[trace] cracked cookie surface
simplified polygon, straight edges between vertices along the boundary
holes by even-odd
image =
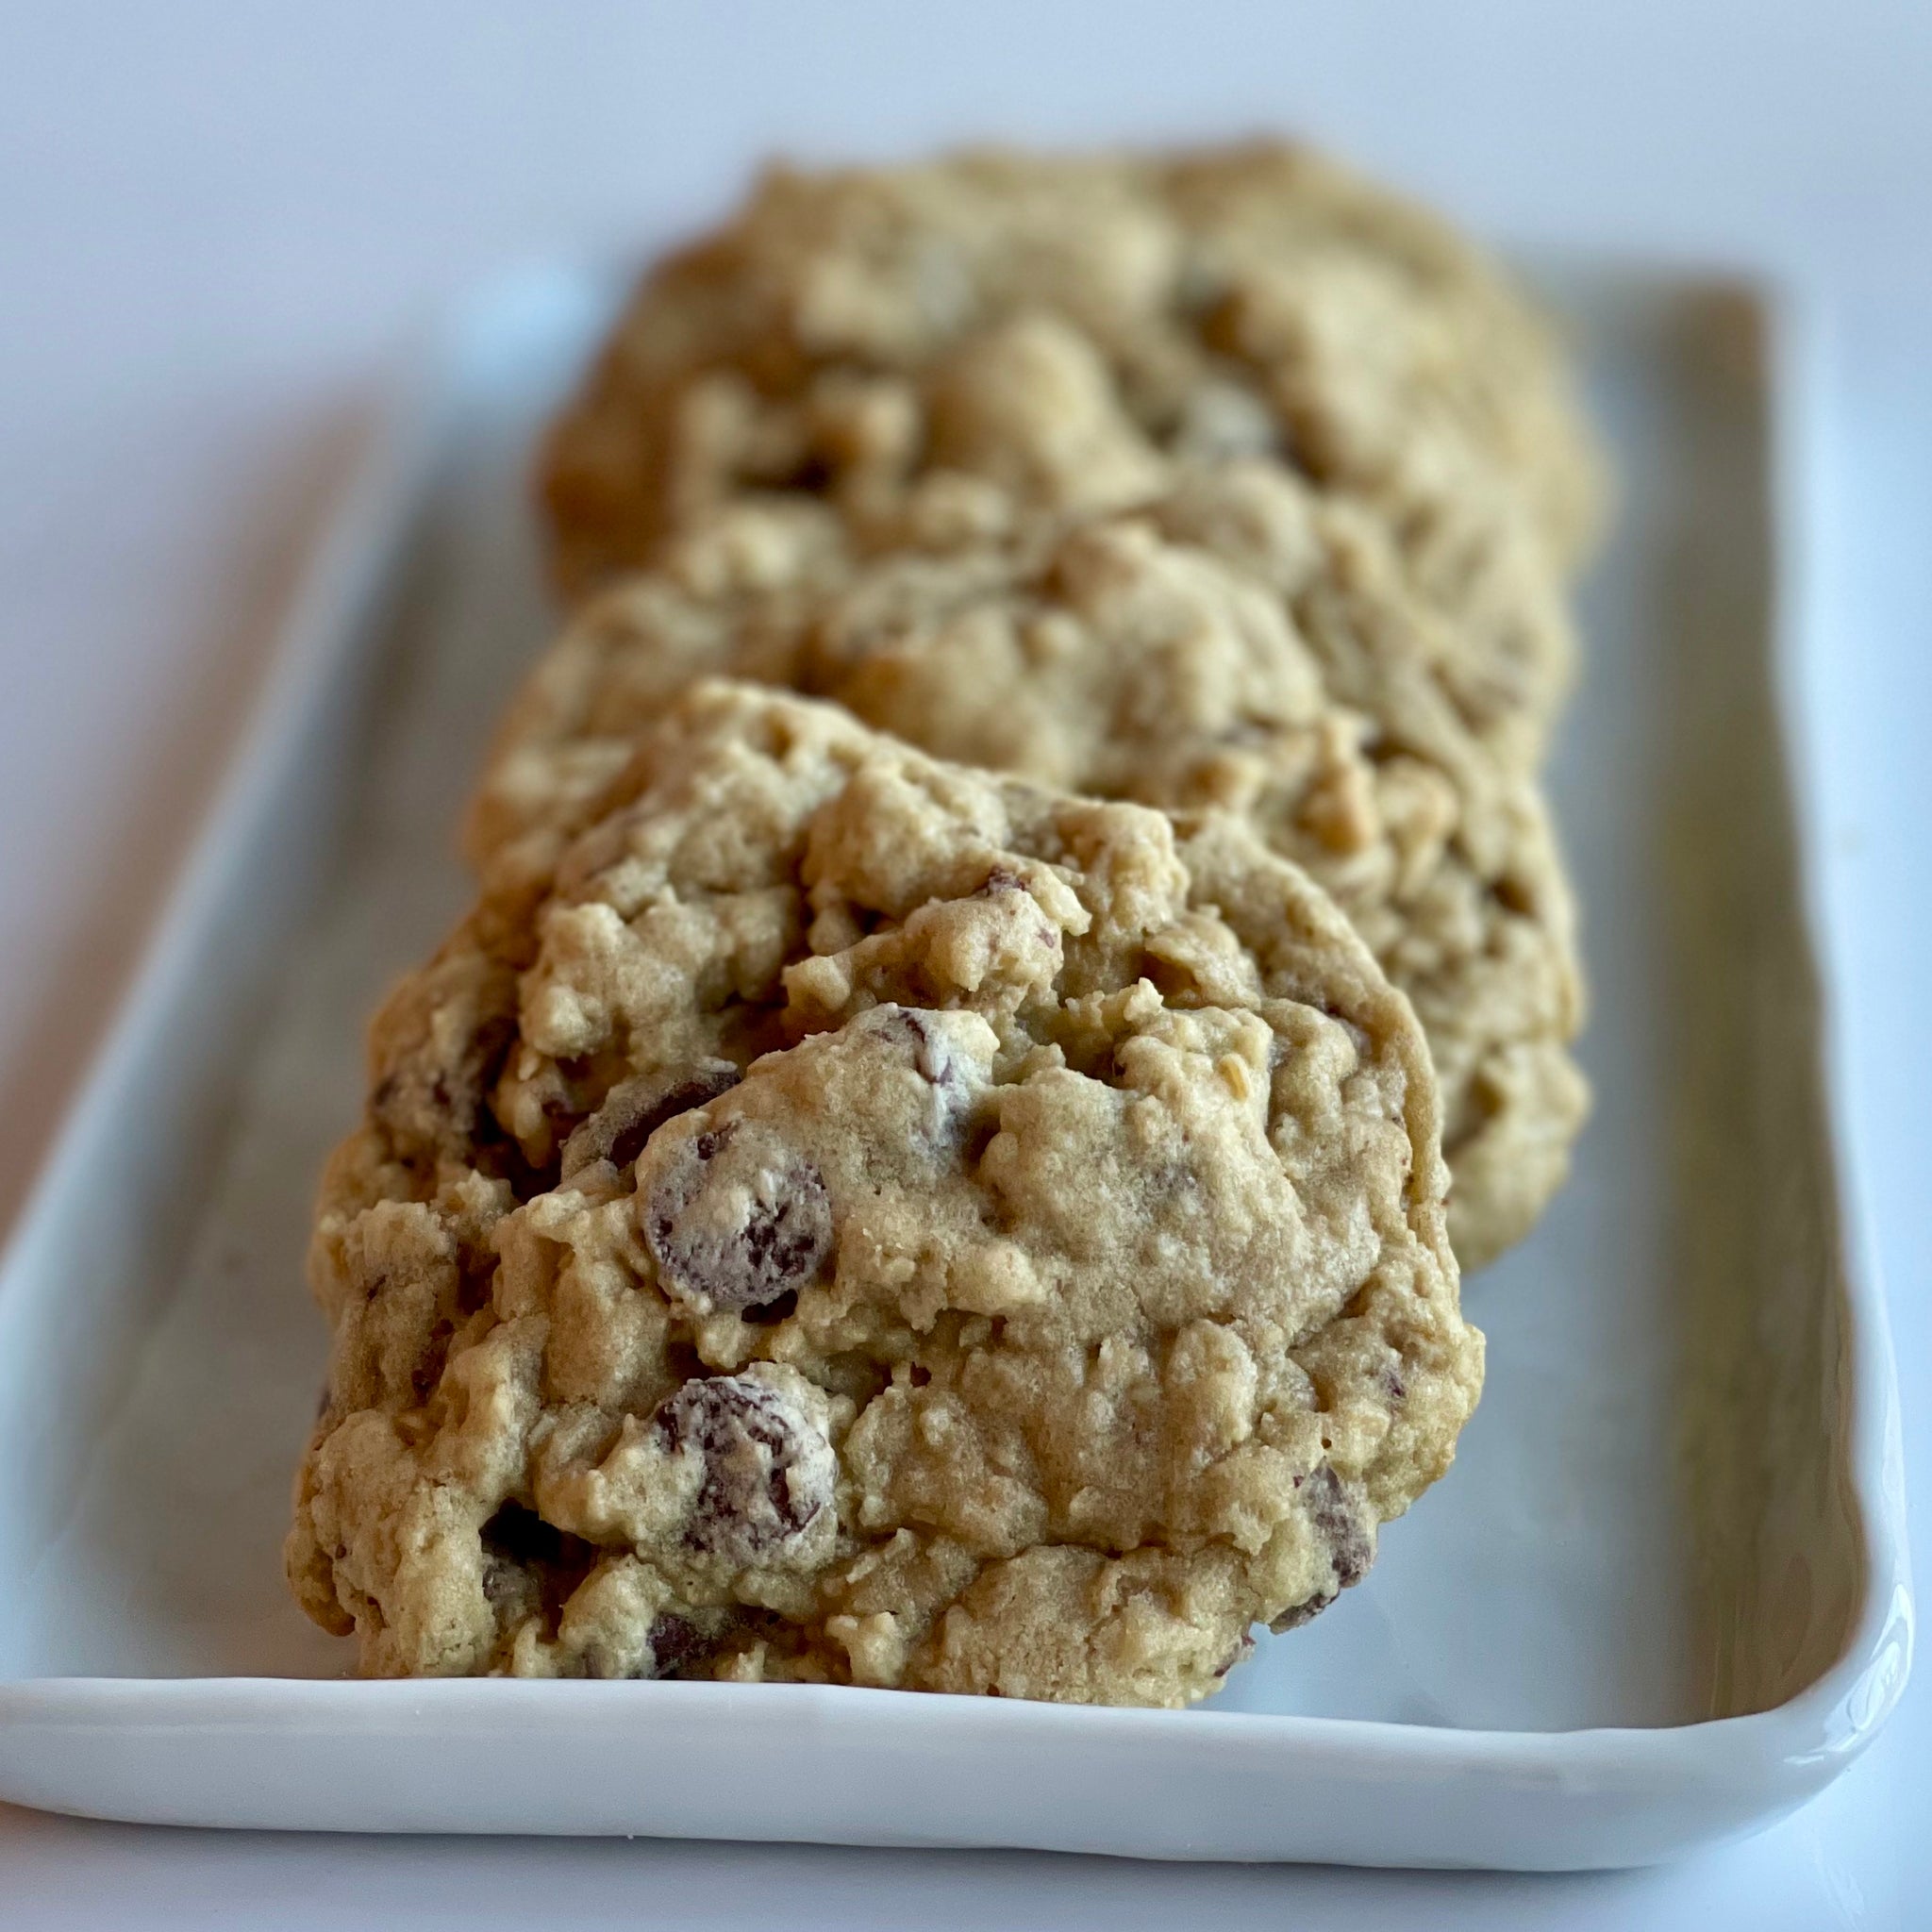
[[[1301,148],[1257,142],[1223,151],[1078,158],[974,152],[896,169],[770,175],[730,222],[655,269],[626,309],[586,388],[553,431],[542,474],[558,578],[574,592],[658,556],[662,541],[743,493],[817,495],[835,502],[874,545],[987,536],[1019,516],[1119,508],[1167,487],[1173,468],[1263,455],[1384,525],[1412,593],[1451,621],[1450,675],[1468,721],[1502,757],[1531,764],[1570,675],[1574,648],[1559,583],[1595,523],[1596,465],[1547,329],[1496,269],[1442,224]]]
[[[328,1396],[298,1477],[289,1574],[310,1615],[358,1639],[366,1672],[794,1679],[1174,1706],[1210,1692],[1261,1624],[1302,1623],[1365,1571],[1383,1525],[1443,1472],[1480,1387],[1481,1338],[1461,1320],[1443,1216],[1437,1090],[1416,1021],[1332,903],[1235,818],[1088,801],[930,759],[831,708],[741,685],[704,683],[680,695],[554,865],[486,898],[376,1020],[366,1119],[332,1159],[318,1211],[310,1279],[335,1332]]]
[[[1263,462],[1193,472],[1142,508],[1074,525],[1044,521],[1012,538],[864,557],[853,553],[835,512],[798,506],[737,506],[671,548],[659,572],[639,575],[584,609],[513,700],[470,819],[471,854],[486,871],[539,863],[625,765],[632,740],[685,683],[707,673],[754,678],[827,698],[934,755],[1017,773],[1063,789],[1182,809],[1212,805],[1239,811],[1335,897],[1424,1020],[1442,1088],[1453,1238],[1464,1267],[1479,1266],[1526,1233],[1565,1176],[1589,1094],[1569,1049],[1583,1014],[1571,900],[1540,793],[1485,753],[1445,686],[1439,627],[1406,591],[1380,530]]]

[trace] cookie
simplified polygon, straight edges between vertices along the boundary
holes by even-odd
[[[977,152],[892,170],[768,175],[736,218],[655,270],[631,302],[585,389],[552,434],[542,474],[558,579],[574,593],[656,557],[664,539],[747,491],[829,495],[881,546],[953,532],[980,537],[1018,514],[1114,509],[1163,489],[1173,465],[1267,454],[1341,500],[1371,508],[1395,536],[1412,591],[1454,620],[1454,672],[1472,722],[1520,761],[1534,761],[1574,654],[1558,582],[1595,524],[1596,466],[1547,330],[1493,267],[1437,221],[1299,148],[1262,143],[1218,152],[1074,159]]]
[[[1588,1092],[1569,1050],[1583,1011],[1571,900],[1541,795],[1530,782],[1486,755],[1444,683],[1440,622],[1410,594],[1377,520],[1330,502],[1275,466],[1252,459],[1193,474],[1137,512],[1039,525],[1034,537],[859,557],[841,550],[837,514],[794,504],[737,506],[666,551],[666,564],[591,603],[541,662],[511,708],[470,818],[469,847],[486,871],[544,859],[627,760],[631,740],[694,675],[757,678],[827,698],[936,756],[1012,772],[1061,789],[1176,808],[1216,806],[1244,812],[1273,848],[1307,869],[1345,910],[1424,1021],[1441,1083],[1455,1245],[1465,1269],[1486,1261],[1526,1233],[1565,1176]]]
[[[1364,1574],[1383,1526],[1443,1472],[1480,1388],[1482,1339],[1462,1321],[1443,1216],[1437,1088],[1415,1018],[1332,903],[1234,818],[1095,802],[933,760],[822,704],[712,682],[673,701],[594,822],[542,877],[484,901],[376,1021],[368,1110],[325,1178],[310,1277],[335,1333],[327,1398],[297,1480],[289,1575],[311,1616],[358,1639],[366,1673],[790,1679],[1171,1707],[1211,1692],[1262,1624],[1291,1628]]]

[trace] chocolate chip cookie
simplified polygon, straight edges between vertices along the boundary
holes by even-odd
[[[1219,152],[1079,158],[974,153],[891,170],[768,175],[739,215],[652,273],[630,304],[588,384],[551,437],[543,475],[558,578],[575,593],[658,555],[663,539],[746,492],[832,498],[875,545],[988,535],[1019,515],[1115,509],[1162,490],[1173,467],[1264,454],[1384,524],[1412,592],[1451,620],[1446,667],[1469,725],[1517,763],[1533,763],[1571,669],[1573,643],[1558,583],[1595,522],[1595,464],[1545,327],[1493,267],[1439,222],[1299,148],[1259,142]]]
[[[823,706],[744,685],[704,683],[678,696],[554,864],[486,897],[376,1021],[366,1118],[331,1161],[318,1212],[310,1277],[335,1334],[326,1402],[299,1474],[288,1570],[311,1616],[358,1639],[367,1673],[780,1678],[1173,1707],[1212,1691],[1261,1624],[1303,1623],[1367,1570],[1381,1528],[1446,1469],[1481,1382],[1481,1337],[1462,1321],[1443,1215],[1437,1087],[1415,1018],[1335,906],[1235,817],[1091,801],[935,760]]]
[[[541,863],[625,763],[632,740],[686,681],[708,672],[759,679],[828,698],[929,752],[1074,791],[1178,808],[1217,806],[1244,812],[1272,847],[1307,869],[1337,900],[1423,1019],[1442,1087],[1454,1241],[1464,1267],[1479,1265],[1525,1234],[1565,1176],[1588,1092],[1569,1050],[1582,1009],[1571,902],[1541,799],[1529,780],[1497,763],[1468,729],[1442,674],[1441,625],[1410,594],[1379,523],[1330,501],[1274,465],[1252,459],[1187,474],[1141,509],[966,544],[855,556],[831,509],[791,504],[734,506],[667,549],[665,565],[593,601],[541,662],[509,712],[470,819],[471,852],[485,870]]]

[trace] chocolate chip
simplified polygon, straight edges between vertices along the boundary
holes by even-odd
[[[660,1678],[671,1676],[712,1655],[737,1620],[734,1611],[706,1608],[687,1615],[666,1610],[653,1618],[641,1656],[627,1646],[612,1644],[594,1634],[584,1646],[581,1656],[582,1674],[593,1679]]]
[[[904,1058],[931,1090],[932,1111],[924,1125],[926,1136],[935,1146],[952,1145],[972,1102],[966,1068],[958,1058],[943,1027],[928,1012],[887,1004],[873,1009],[855,1024],[855,1031],[870,1036]]]
[[[1030,941],[1036,947],[1052,948],[1059,942],[1059,930],[1032,898],[1025,880],[1006,867],[995,867],[987,876],[974,896],[996,898],[1014,894],[1027,899],[1034,918]]]
[[[904,1051],[920,1075],[934,1085],[958,1085],[959,1078],[958,1068],[946,1035],[921,1010],[889,1004],[871,1009],[857,1024],[857,1029]]]
[[[715,1640],[709,1637],[689,1619],[667,1611],[655,1617],[650,1629],[652,1666],[649,1674],[656,1678],[672,1675],[679,1669],[707,1656],[714,1646]]]
[[[1291,1607],[1271,1622],[1269,1626],[1272,1632],[1279,1634],[1300,1627],[1312,1620],[1334,1602],[1337,1592],[1331,1591],[1311,1597],[1301,1604]]]
[[[706,1059],[685,1074],[658,1073],[637,1076],[612,1088],[598,1109],[577,1126],[563,1145],[560,1174],[566,1179],[600,1159],[623,1167],[634,1163],[656,1130],[675,1116],[709,1103],[738,1083],[741,1070],[725,1059]]]
[[[1338,1587],[1351,1587],[1365,1575],[1373,1560],[1374,1547],[1357,1506],[1348,1493],[1332,1468],[1324,1465],[1308,1477],[1303,1492],[1312,1525],[1328,1544]]]
[[[702,1474],[684,1534],[688,1545],[741,1563],[758,1559],[807,1529],[831,1503],[837,1464],[829,1444],[811,1418],[759,1376],[741,1374],[691,1381],[658,1408],[655,1424],[659,1446],[670,1456],[694,1451],[702,1459]]]
[[[483,996],[492,1000],[454,1042],[445,1042],[427,1023],[375,1088],[371,1100],[371,1112],[387,1129],[399,1152],[407,1158],[463,1152],[486,1130],[487,1095],[517,1038],[513,978],[502,985],[489,988]]]
[[[690,1137],[672,1153],[642,1205],[641,1228],[664,1286],[708,1311],[763,1309],[814,1279],[833,1247],[832,1214],[823,1176],[816,1164],[758,1122],[730,1121]]]

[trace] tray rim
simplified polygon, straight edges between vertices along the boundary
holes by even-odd
[[[826,1687],[652,1684],[644,1695],[672,1708],[710,1704],[753,1717],[808,1707],[824,1723],[919,1724],[998,1751],[1036,1736],[1136,1752],[1223,1738],[1283,1764],[1341,1757],[1371,1783],[1458,1776],[1554,1780],[1579,1800],[1603,1786],[1720,1786],[1739,1800],[1759,1794],[1742,1829],[1763,1823],[1817,1791],[1869,1744],[1904,1692],[1914,1633],[1896,1374],[1847,1081],[1840,963],[1827,909],[1817,729],[1804,689],[1811,653],[1828,623],[1807,545],[1827,486],[1819,417],[1827,321],[1817,305],[1776,277],[1593,256],[1561,259],[1558,272],[1639,285],[1724,288],[1747,298],[1762,324],[1769,411],[1773,594],[1768,648],[1777,739],[1789,792],[1799,919],[1818,988],[1820,1082],[1838,1202],[1846,1335],[1840,1363],[1847,1474],[1860,1531],[1863,1596],[1839,1657],[1793,1697],[1759,1712],[1671,1725],[1526,1732],[1435,1727],[1369,1720],[1203,1710],[1180,1713],[1027,1704]],[[609,277],[565,265],[522,269],[482,283],[448,308],[406,360],[376,434],[326,526],[274,643],[270,669],[111,1022],[48,1147],[0,1256],[0,1309],[22,1292],[36,1252],[58,1224],[136,1074],[146,1038],[163,1022],[195,966],[211,909],[239,852],[275,807],[320,694],[396,592],[458,397],[463,341],[508,303],[604,288]],[[40,1788],[23,1746],[35,1738],[137,1729],[213,1737],[316,1729],[345,1736],[386,1731],[432,1711],[464,1728],[546,1717],[637,1720],[638,1686],[534,1686],[491,1679],[385,1683],[275,1677],[70,1677],[0,1678],[0,1799],[84,1811]],[[1687,1828],[1684,1846],[1713,1834]]]

